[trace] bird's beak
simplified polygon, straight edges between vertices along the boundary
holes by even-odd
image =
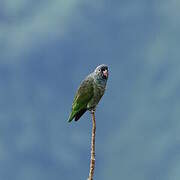
[[[103,74],[107,79],[108,77],[108,70],[104,70],[103,73]]]

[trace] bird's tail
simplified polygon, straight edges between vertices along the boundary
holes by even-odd
[[[74,118],[75,115],[72,111],[70,115],[69,114],[68,122],[70,123]]]
[[[75,115],[75,121],[78,121],[80,118],[87,110],[86,108],[82,109]]]
[[[80,118],[87,110],[86,108],[82,109],[81,110],[77,112],[78,111],[72,111],[69,117],[68,122],[71,122],[75,117],[75,121],[78,121]]]

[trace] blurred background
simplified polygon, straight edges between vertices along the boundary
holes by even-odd
[[[89,171],[91,126],[91,115],[87,112],[79,121],[68,124],[67,121],[71,108],[72,101],[77,88],[86,75],[93,71],[97,65],[104,63],[109,65],[110,75],[107,86],[107,90],[96,111],[97,126],[96,147],[96,159],[95,180],[180,180],[180,174],[180,92],[180,20],[180,1],[176,0],[127,0],[113,1],[101,0],[97,1],[69,0],[0,0],[0,7],[0,149],[0,180],[69,180],[73,179],[82,180],[87,179]]]

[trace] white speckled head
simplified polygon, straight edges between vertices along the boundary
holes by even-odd
[[[95,73],[95,74],[102,78],[102,79],[106,79],[107,81],[109,73],[108,72],[108,66],[104,64],[102,64],[100,65],[97,67],[96,66]]]

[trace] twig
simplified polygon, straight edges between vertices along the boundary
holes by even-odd
[[[93,180],[94,171],[95,167],[95,143],[96,127],[95,112],[94,110],[91,111],[92,117],[92,130],[91,145],[91,156],[90,165],[89,176],[88,180]]]

